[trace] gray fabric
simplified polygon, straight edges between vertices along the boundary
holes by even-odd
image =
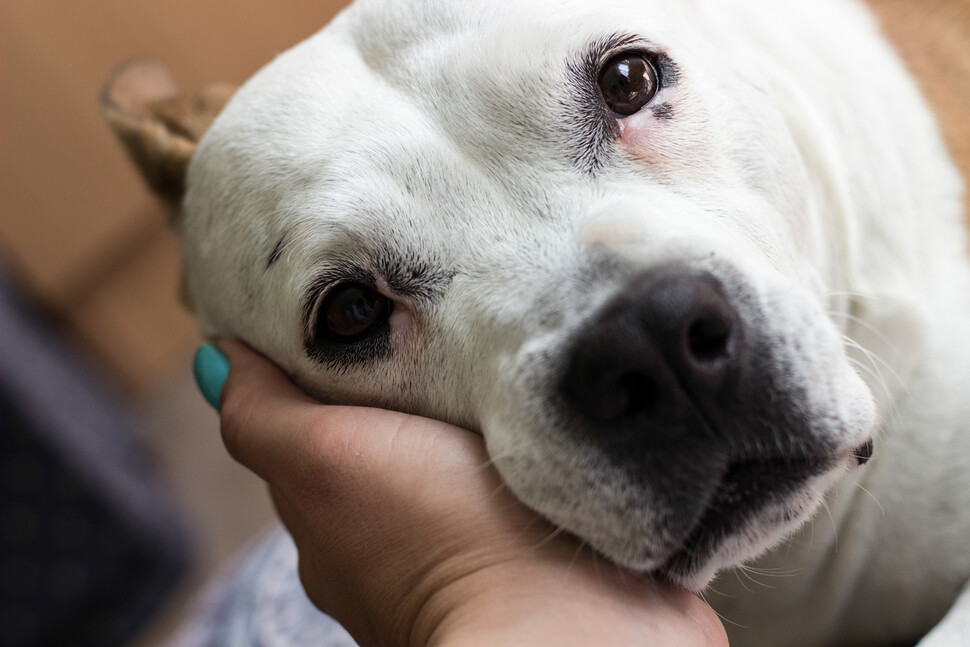
[[[160,606],[188,567],[189,549],[186,531],[164,492],[152,478],[151,465],[137,437],[138,423],[104,378],[19,294],[0,266],[0,645],[7,647],[35,647],[54,645],[111,647],[124,645]]]
[[[277,529],[241,558],[232,570],[205,593],[199,611],[169,647],[356,647],[356,643],[338,623],[315,608],[306,596],[297,573],[297,552],[289,535],[283,529]]]
[[[137,425],[130,412],[108,386],[108,382],[77,351],[58,336],[19,296],[0,267],[0,390],[29,420],[32,435],[56,454],[70,470],[78,475],[129,523],[159,537],[182,553],[186,545],[186,533],[166,495],[154,482],[135,431]]]

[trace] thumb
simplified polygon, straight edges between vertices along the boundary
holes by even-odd
[[[480,466],[488,460],[481,439],[471,433],[444,423],[386,410],[364,407],[324,405],[306,395],[276,366],[244,344],[236,341],[220,341],[217,345],[227,358],[231,368],[221,394],[221,433],[227,449],[235,459],[267,481],[286,490],[302,476],[318,484],[321,473],[333,476],[354,472],[355,479],[366,478],[368,473],[383,472],[382,478],[411,477],[415,469],[425,468],[433,472]],[[366,455],[367,461],[356,460]]]

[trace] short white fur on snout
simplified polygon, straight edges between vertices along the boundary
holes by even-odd
[[[711,600],[730,621],[756,629],[732,631],[732,644],[811,645],[914,640],[941,618],[970,573],[970,471],[957,457],[970,455],[970,406],[960,392],[970,374],[970,283],[960,226],[960,185],[927,108],[869,16],[854,2],[623,0],[595,5],[577,0],[527,0],[514,5],[436,0],[359,0],[322,32],[277,58],[240,89],[201,142],[191,164],[180,225],[189,287],[206,335],[242,338],[278,363],[305,390],[324,401],[385,406],[450,421],[482,432],[494,462],[513,494],[617,563],[640,572],[661,569],[686,541],[661,473],[639,474],[618,466],[598,440],[583,439],[564,410],[551,409],[574,339],[639,276],[672,264],[713,277],[749,328],[778,393],[795,401],[786,412],[800,436],[781,424],[771,447],[752,447],[753,454],[824,448],[832,463],[782,497],[769,499],[686,572],[668,574],[692,589],[702,589],[719,570],[749,560],[804,527],[762,563],[785,576],[769,594],[735,591],[730,577],[717,582],[726,600]],[[398,307],[380,352],[313,349],[312,309],[322,276],[369,277]],[[605,108],[582,61],[598,45],[619,37],[664,57],[667,78],[652,104],[599,135]],[[852,452],[876,435],[876,458],[860,472]],[[805,525],[824,501],[830,512]],[[911,608],[891,598],[905,589]]]

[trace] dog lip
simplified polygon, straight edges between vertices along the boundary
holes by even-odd
[[[873,439],[869,438],[866,442],[861,445],[853,451],[853,456],[856,460],[858,466],[865,465],[871,458],[874,450]]]
[[[780,457],[740,460],[730,464],[721,478],[698,520],[659,569],[661,573],[689,576],[707,561],[716,551],[721,542],[742,528],[748,520],[768,503],[782,501],[801,489],[807,480],[826,471],[839,461],[836,457],[828,455],[797,457]]]

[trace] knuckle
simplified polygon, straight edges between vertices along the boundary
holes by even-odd
[[[307,596],[315,605],[320,606],[321,599],[321,595],[317,585],[317,579],[313,563],[312,550],[302,550],[298,545],[298,568],[297,568],[299,580]]]
[[[246,430],[252,419],[253,394],[249,393],[250,389],[245,385],[234,385],[231,389],[228,384],[224,395],[220,412],[220,430],[224,444],[231,455],[238,461],[244,449]]]

